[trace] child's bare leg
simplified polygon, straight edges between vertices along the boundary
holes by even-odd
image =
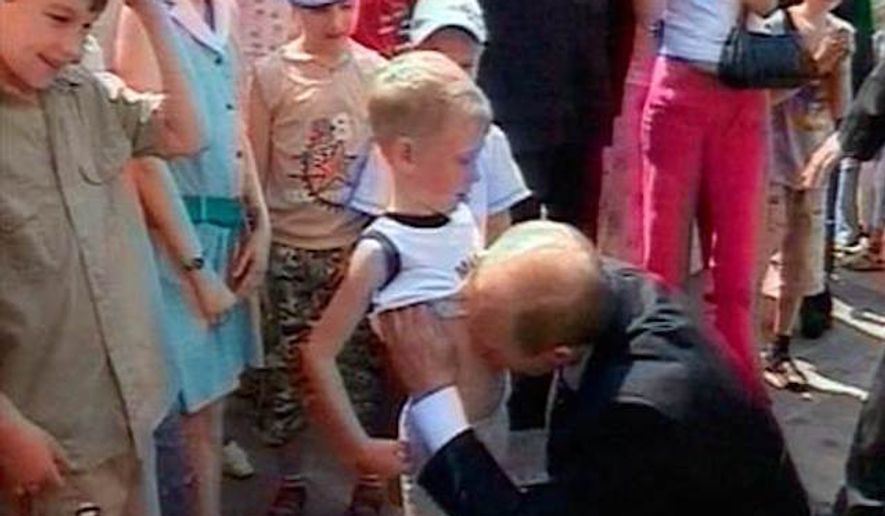
[[[217,400],[194,414],[187,414],[182,417],[182,430],[185,440],[186,457],[195,477],[194,516],[217,516],[221,514],[221,464],[223,433],[223,418],[224,404],[223,400]]]
[[[805,285],[808,279],[812,228],[814,221],[812,196],[818,194],[813,191],[792,191],[785,196],[787,219],[787,228],[781,245],[782,261],[782,281],[779,293],[774,321],[774,340],[766,369],[767,373],[774,373],[786,387],[803,388],[806,381],[803,374],[796,369],[790,358],[790,341],[804,294]]]

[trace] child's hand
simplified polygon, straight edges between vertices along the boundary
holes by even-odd
[[[29,421],[17,417],[15,421],[4,423],[0,429],[0,490],[11,497],[14,504],[18,505],[29,498],[37,495],[48,489],[61,488],[64,484],[63,474],[72,469],[63,450],[56,440],[42,429]]]
[[[271,236],[270,231],[265,225],[261,224],[251,231],[245,243],[240,246],[236,252],[231,273],[231,278],[235,293],[240,298],[246,297],[263,283],[267,269]]]
[[[203,315],[210,323],[215,324],[221,321],[226,313],[237,303],[238,298],[218,276],[210,268],[188,273],[187,278],[192,288],[198,304]]]
[[[826,140],[812,155],[801,174],[800,185],[800,189],[812,189],[821,188],[829,176],[829,174],[836,165],[842,156],[842,152],[841,145],[838,138],[838,132]]]
[[[829,32],[819,44],[813,54],[816,70],[819,76],[825,76],[831,74],[850,51],[851,45],[851,36],[850,32],[842,30]]]
[[[407,458],[407,449],[405,443],[390,439],[369,439],[361,448],[356,458],[357,469],[364,474],[375,474],[387,479],[403,474],[406,470]]]

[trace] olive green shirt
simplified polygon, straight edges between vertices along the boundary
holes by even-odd
[[[39,105],[25,105],[0,91],[0,390],[22,414],[58,439],[77,469],[86,469],[134,448],[143,457],[153,429],[166,409],[165,372],[148,287],[152,281],[148,240],[135,198],[121,175],[123,164],[132,156],[152,154],[157,129],[151,115],[155,101],[121,88],[113,91],[79,66],[64,70],[48,89],[41,93]]]

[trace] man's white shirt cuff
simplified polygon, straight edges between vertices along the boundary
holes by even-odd
[[[450,441],[470,427],[457,389],[453,385],[439,390],[422,398],[413,404],[410,409],[412,420],[419,433],[420,437],[434,455]]]

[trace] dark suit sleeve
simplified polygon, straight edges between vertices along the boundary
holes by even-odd
[[[449,443],[435,455],[421,473],[419,482],[448,514],[460,516],[520,516],[618,514],[654,514],[653,507],[672,507],[671,502],[680,496],[673,487],[682,488],[681,477],[692,468],[691,460],[686,457],[673,424],[652,408],[638,404],[617,406],[591,427],[577,431],[578,437],[566,452],[571,456],[555,482],[522,491],[512,483],[471,431],[463,433]]]
[[[845,155],[865,161],[872,159],[885,142],[885,62],[878,64],[864,83],[849,111],[840,130],[840,141]]]

